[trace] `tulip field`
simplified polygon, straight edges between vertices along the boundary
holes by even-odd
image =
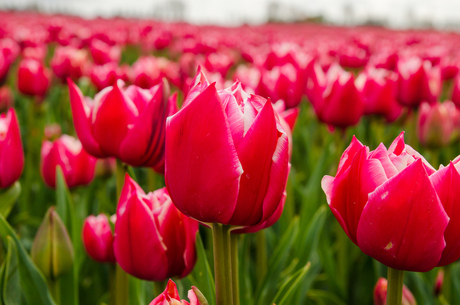
[[[392,30],[379,27],[338,27],[315,23],[271,23],[257,26],[223,27],[120,18],[88,20],[73,16],[0,11],[0,304],[55,305],[273,305],[307,304],[330,305],[422,305],[460,304],[460,134],[460,33],[432,30]]]

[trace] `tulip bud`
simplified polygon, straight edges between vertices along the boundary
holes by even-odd
[[[19,126],[16,114],[14,109],[10,108],[6,114],[4,113],[0,115],[0,188],[5,188],[11,186],[21,175],[24,165],[24,156]]]
[[[118,63],[121,57],[121,48],[118,46],[111,46],[107,44],[101,40],[97,39],[93,39],[91,43],[90,50],[93,60],[96,65],[102,65],[107,63],[112,62]]]
[[[54,207],[50,207],[44,218],[42,223],[39,228],[36,235],[32,246],[31,255],[32,259],[35,264],[43,273],[49,279],[54,280],[67,272],[72,268],[74,259],[74,250],[66,228],[57,213]]]
[[[149,305],[207,305],[209,304],[204,296],[196,287],[192,286],[188,293],[188,297],[190,301],[190,303],[184,300],[181,300],[175,283],[170,279],[164,292],[155,298]]]
[[[69,77],[75,80],[86,74],[88,68],[89,63],[88,54],[86,50],[80,50],[70,46],[62,47],[64,46],[58,46],[55,51],[53,57],[51,60],[50,65],[55,75],[63,81],[65,81],[67,77]]]
[[[32,96],[43,97],[46,93],[50,85],[51,73],[44,65],[43,63],[35,59],[24,59],[19,63],[17,83],[19,91],[24,94]]]
[[[380,278],[377,283],[374,290],[374,305],[387,305],[387,280],[384,278]],[[402,305],[416,305],[417,303],[414,297],[408,288],[405,285],[403,286]]]
[[[53,141],[60,137],[61,135],[62,134],[60,125],[56,123],[54,123],[45,126],[44,131],[45,138],[50,141]]]
[[[96,176],[101,177],[111,177],[114,172],[115,172],[116,168],[116,160],[115,158],[107,157],[109,158],[105,158],[97,159],[96,166]]]
[[[437,296],[439,296],[442,292],[442,288],[444,280],[444,271],[443,269],[439,269],[438,273],[435,280],[434,290],[434,294]]]
[[[14,98],[13,94],[11,90],[7,85],[0,87],[0,112],[6,111],[7,110],[13,106],[14,102]]]
[[[90,257],[99,262],[116,262],[113,249],[113,236],[110,224],[107,216],[103,214],[99,214],[97,217],[92,215],[86,218],[83,227],[83,235],[82,237],[83,243],[87,252]]]

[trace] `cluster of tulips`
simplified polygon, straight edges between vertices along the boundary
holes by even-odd
[[[460,35],[431,31],[393,31],[377,28],[337,28],[314,24],[246,26],[230,28],[126,19],[104,19],[84,20],[76,17],[0,12],[0,135],[0,235],[1,239],[0,298],[2,304],[148,304],[234,305],[245,304],[366,304],[417,304],[429,304],[426,290],[417,290],[414,296],[404,284],[404,271],[408,271],[411,288],[430,286],[433,301],[455,304],[459,297],[451,287],[460,284],[460,270],[455,263],[460,257],[460,158],[454,145],[460,134]],[[356,252],[357,248],[374,260],[375,289],[358,289],[360,297],[347,292],[348,281],[358,276],[351,271],[354,261],[364,266],[368,257]],[[381,143],[372,151],[357,138],[376,144],[395,134],[399,134],[388,149]],[[327,218],[326,201],[337,221]],[[190,287],[187,301],[179,298]],[[350,145],[344,150],[344,144],[353,135]],[[405,144],[404,129],[411,145]],[[446,166],[434,167],[447,159]],[[389,273],[379,271],[386,265]]]

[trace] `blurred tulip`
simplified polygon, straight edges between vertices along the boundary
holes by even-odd
[[[21,175],[24,165],[24,156],[19,126],[16,114],[14,109],[10,108],[7,113],[0,114],[0,188],[5,188],[11,186]]]
[[[134,86],[123,89],[123,83],[120,79],[114,87],[108,87],[96,95],[93,102],[85,99],[80,90],[72,81],[68,80],[71,104],[75,128],[85,150],[92,155],[99,158],[115,157],[132,166],[144,166],[153,167],[159,173],[164,173],[164,151],[166,118],[177,111],[176,101],[177,95],[169,96],[169,86],[165,80],[158,85],[147,90]]]
[[[192,270],[196,261],[195,239],[198,228],[198,222],[180,213],[173,204],[165,187],[147,195],[135,181],[126,175],[124,184],[117,208],[117,217],[115,228],[114,250],[117,262],[126,272],[138,278],[153,281],[163,281],[171,277],[177,276],[181,278],[189,274]]]
[[[115,173],[116,169],[116,159],[114,158],[109,157],[107,158],[98,159],[96,163],[96,176],[101,177],[105,177],[109,178],[110,177]]]
[[[170,279],[168,282],[164,292],[155,298],[149,305],[209,305],[206,299],[200,291],[196,287],[192,286],[192,289],[188,291],[188,296],[190,303],[184,300],[181,300],[175,283]]]
[[[110,62],[119,63],[121,56],[121,48],[118,46],[111,46],[102,41],[103,40],[95,39],[91,42],[90,51],[91,55],[95,64],[98,65],[102,65]]]
[[[26,47],[22,52],[22,57],[25,59],[34,59],[40,62],[44,62],[47,52],[47,46],[45,45],[40,45],[42,46],[30,47]]]
[[[444,280],[444,271],[443,269],[439,269],[439,270],[436,277],[434,285],[434,292],[435,296],[439,297],[441,295],[442,291],[443,284]]]
[[[62,131],[60,125],[56,123],[54,123],[52,124],[46,125],[44,129],[44,133],[45,139],[50,140],[48,141],[53,141],[60,137],[62,133]]]
[[[255,95],[249,96],[241,88],[240,84],[236,83],[230,88],[217,92],[214,84],[209,84],[200,70],[194,82],[195,85],[188,94],[181,110],[167,121],[166,163],[165,180],[173,202],[184,214],[203,222],[218,223],[245,226],[254,226],[264,222],[278,209],[286,184],[289,161],[289,141],[286,133],[283,129],[270,101]]]
[[[83,227],[83,231],[82,236],[83,244],[89,256],[93,259],[97,261],[102,263],[107,262],[114,263],[116,262],[114,254],[113,245],[113,236],[110,224],[108,219],[105,214],[100,214],[96,216],[91,215],[86,218]]]
[[[426,102],[422,103],[418,112],[417,127],[417,135],[419,140],[422,145],[434,148],[442,147],[448,145],[452,139],[452,137],[454,130],[458,125],[460,121],[460,112],[450,100],[443,103],[437,102],[431,105]]]
[[[398,89],[398,101],[403,105],[409,107],[415,107],[419,106],[421,102],[426,101],[434,104],[441,93],[442,87],[441,74],[438,66],[432,67],[429,61],[423,61],[417,57],[413,57],[409,59],[400,59],[398,63],[397,68],[399,74]]]
[[[452,101],[459,110],[460,108],[460,77],[456,77],[453,81],[454,82],[452,94]]]
[[[70,271],[74,262],[74,250],[66,228],[56,211],[54,207],[50,207],[47,212],[38,230],[32,245],[31,256],[33,262],[43,273],[47,278],[53,280]]]
[[[0,53],[0,85],[2,85],[5,81],[10,67],[10,63],[2,53]]]
[[[62,135],[61,137],[53,142],[46,140],[43,142],[41,152],[41,171],[43,179],[48,186],[54,188],[56,185],[56,170],[57,166],[60,166],[63,172],[68,187],[72,187],[89,184],[93,180],[96,159],[88,154],[83,148],[79,140],[67,135]]]
[[[7,86],[6,85],[1,87],[0,88],[0,112],[2,112],[6,111],[12,107],[13,107],[14,103],[14,98],[12,90]]]
[[[339,59],[339,63],[342,67],[351,68],[360,68],[366,65],[369,59],[369,53],[364,49],[359,47],[354,44],[347,43],[343,45],[339,48],[337,52],[337,56]]]
[[[141,88],[146,89],[150,88],[160,83],[162,77],[162,73],[160,65],[158,59],[153,56],[142,56],[132,65],[131,74],[130,78],[132,83]]]
[[[220,73],[223,78],[226,76],[229,70],[234,63],[235,61],[234,57],[229,54],[220,52],[216,53],[212,53],[207,56],[204,65],[206,69],[210,72],[214,73],[215,72]]]
[[[369,152],[369,148],[362,145],[355,137],[345,151],[340,161],[336,177],[325,176],[322,181],[322,188],[326,194],[328,203],[334,215],[348,236],[366,254],[392,269],[423,272],[429,271],[440,263],[441,257],[446,247],[445,232],[449,219],[430,177],[435,171],[420,154],[404,143],[403,134],[397,137],[388,150],[381,144],[376,150]],[[457,243],[451,245],[455,247],[460,244],[460,238]]]
[[[119,78],[121,79],[118,66],[116,63],[108,63],[103,65],[97,65],[93,66],[91,73],[91,79],[92,83],[96,86],[97,90],[100,91],[109,86],[114,86]]]
[[[46,93],[49,87],[51,78],[51,72],[45,67],[44,67],[43,63],[34,59],[24,59],[19,63],[18,74],[18,78],[17,82],[19,91],[24,94],[32,96],[43,97]]]
[[[89,61],[87,51],[78,49],[71,47],[63,47],[61,46],[56,48],[53,58],[51,60],[50,65],[55,75],[63,81],[64,81],[69,77],[74,80],[78,80],[82,76],[88,73]]]
[[[382,115],[386,118],[387,122],[392,122],[400,116],[402,108],[396,99],[397,93],[397,83],[398,77],[396,73],[383,69],[379,69],[369,68],[359,75],[356,80],[355,83],[358,89],[363,95],[365,105],[364,110],[364,114],[369,115],[373,114]]]
[[[384,278],[379,278],[374,289],[374,305],[387,305],[387,288],[388,284],[386,279]],[[408,288],[404,285],[403,287],[402,294],[402,305],[416,305],[417,303],[414,297]]]

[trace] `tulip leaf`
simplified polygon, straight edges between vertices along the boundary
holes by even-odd
[[[1,275],[1,290],[0,292],[2,304],[9,305],[20,304],[21,297],[20,280],[18,266],[17,249],[12,238],[8,235],[8,251],[6,257],[2,266]]]
[[[345,302],[331,292],[322,290],[313,289],[308,292],[308,297],[316,302],[316,303],[321,304],[328,304],[343,305],[347,305]]]
[[[4,244],[8,244],[8,236],[12,239],[17,250],[17,256],[20,279],[21,289],[28,305],[53,305],[55,304],[49,292],[45,279],[40,271],[35,266],[24,248],[15,232],[7,222],[2,214],[0,216],[0,235]]]
[[[7,218],[21,192],[21,186],[20,184],[17,180],[13,185],[6,189],[1,192],[0,193],[0,214],[1,214],[6,218]]]
[[[79,260],[83,257],[79,251],[81,241],[80,234],[81,234],[77,227],[76,214],[70,193],[69,191],[61,168],[57,165],[56,172],[56,212],[58,213],[66,227],[70,237],[71,238],[74,251],[74,263],[70,272],[63,275],[60,279],[61,300],[63,304],[75,305],[79,304],[78,284]]]
[[[196,264],[193,270],[188,277],[192,284],[198,288],[206,298],[210,304],[215,304],[215,289],[213,275],[211,270],[200,234],[197,232],[196,238],[197,260]]]
[[[309,270],[311,266],[311,264],[309,261],[304,267],[296,272],[285,280],[278,291],[273,300],[270,304],[276,304],[281,305],[286,304],[286,302],[293,294],[296,290],[297,287],[301,284],[302,280],[305,276]]]

